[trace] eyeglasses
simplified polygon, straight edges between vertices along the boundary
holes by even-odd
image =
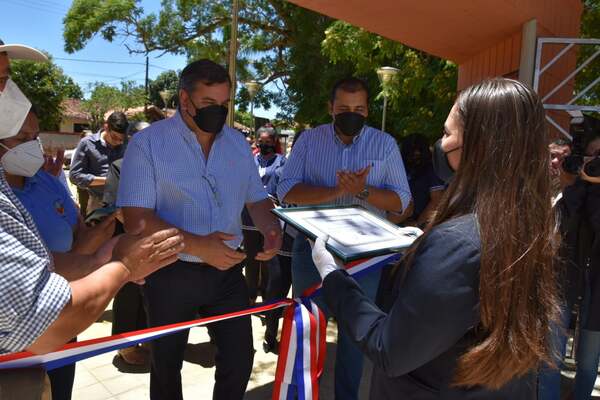
[[[222,207],[222,203],[218,192],[216,179],[213,175],[209,174],[207,174],[203,176],[203,178],[207,182],[216,202],[218,207]]]

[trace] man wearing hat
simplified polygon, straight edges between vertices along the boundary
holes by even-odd
[[[11,101],[0,102],[0,115],[2,115],[2,122],[0,125],[0,137],[10,137],[17,134],[26,118],[30,105],[29,101],[22,94],[16,85],[10,79],[10,59],[20,59],[41,62],[47,61],[47,57],[40,51],[25,45],[17,44],[5,44],[0,38],[0,93],[8,92],[4,94],[11,97]],[[28,108],[24,112],[24,107]]]
[[[3,150],[0,160],[0,294],[0,355],[26,350],[36,353],[46,353],[57,348],[95,322],[119,289],[128,281],[137,281],[164,265],[172,262],[173,255],[183,249],[182,238],[177,230],[163,231],[158,235],[144,237],[136,233],[123,236],[117,243],[104,247],[111,259],[108,263],[99,260],[90,273],[79,267],[70,269],[59,258],[53,259],[31,216],[17,198],[6,180],[5,167],[10,166],[14,173],[25,177],[42,166],[44,160],[39,144],[32,136],[36,134],[30,113],[31,103],[10,78],[9,56],[24,57],[35,60],[46,59],[44,55],[26,46],[0,44],[0,146]],[[23,368],[18,370],[0,370],[0,399],[41,399],[45,372],[42,368]],[[67,281],[60,273],[70,272],[71,281]]]

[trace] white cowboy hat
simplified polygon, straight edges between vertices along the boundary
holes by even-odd
[[[0,38],[0,53],[5,52],[7,53],[10,59],[19,59],[35,61],[40,62],[44,62],[49,60],[46,55],[40,51],[31,47],[25,45],[19,44],[5,44]]]

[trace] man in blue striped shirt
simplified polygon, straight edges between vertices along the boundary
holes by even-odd
[[[383,217],[388,212],[400,213],[409,206],[411,196],[403,163],[397,144],[390,135],[364,124],[368,113],[368,88],[365,82],[356,78],[347,78],[337,82],[333,88],[329,106],[334,122],[304,132],[296,144],[284,169],[278,188],[278,198],[288,203],[303,205],[346,205],[359,204]],[[351,400],[357,399],[362,372],[362,354],[345,333],[339,331],[335,371],[335,399]],[[294,243],[292,269],[294,297],[298,295],[321,280],[311,258],[311,248],[304,235],[298,235]],[[373,272],[357,280],[365,293],[374,300],[378,288],[380,272]]]
[[[209,60],[199,60],[188,65],[181,73],[179,94],[180,106],[174,117],[156,123],[136,134],[128,146],[122,166],[117,205],[123,208],[126,230],[143,220],[148,233],[167,227],[178,227],[185,237],[185,252],[179,255],[179,261],[146,279],[144,293],[148,308],[149,326],[157,326],[195,319],[196,315],[209,316],[232,312],[249,307],[249,297],[240,262],[246,257],[237,249],[241,241],[241,210],[246,206],[256,226],[265,238],[263,249],[255,258],[264,262],[275,256],[281,245],[281,229],[276,218],[270,211],[273,207],[260,178],[248,144],[241,133],[224,125],[231,84],[227,71],[221,66]],[[217,347],[215,382],[213,399],[242,399],[251,373],[253,359],[252,336],[250,317],[241,317],[209,325],[209,329]],[[182,400],[181,369],[189,331],[185,331],[152,341],[152,360],[150,394],[152,400]]]

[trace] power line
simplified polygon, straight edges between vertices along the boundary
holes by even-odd
[[[138,71],[132,74],[131,74],[124,76],[120,76],[108,75],[92,73],[76,71],[63,71],[68,74],[72,74],[86,76],[115,79],[122,80],[138,75],[144,72],[145,71]]]
[[[55,60],[70,61],[78,62],[95,63],[115,64],[130,65],[144,65],[145,67],[145,63],[137,62],[114,61],[110,60],[98,60],[84,59],[62,58],[58,57],[54,57]]]
[[[100,74],[90,73],[75,71],[63,71],[69,74],[78,75],[96,77],[102,78],[121,79],[121,77],[112,75],[108,75]]]
[[[51,0],[17,0],[26,4],[32,2],[41,3],[42,5],[46,5],[54,7],[60,9],[67,9],[71,7],[63,2],[59,2]]]
[[[46,13],[63,16],[66,14],[56,10],[44,8],[40,6],[37,7],[33,5],[29,4],[25,4],[18,2],[15,0],[3,0],[13,5],[20,6],[29,10],[38,11]]]
[[[32,5],[36,7],[45,8],[51,10],[65,13],[67,12],[69,8],[64,6],[65,5],[61,5],[47,1],[41,0],[15,0],[18,2],[22,4],[27,6]]]
[[[90,63],[113,64],[128,65],[139,65],[144,66],[147,64],[143,62],[114,61],[112,60],[103,60],[85,59],[67,58],[57,57],[53,57],[54,60],[67,61],[79,62]],[[163,70],[170,70],[167,68],[153,64],[149,64],[149,66],[155,68]]]

